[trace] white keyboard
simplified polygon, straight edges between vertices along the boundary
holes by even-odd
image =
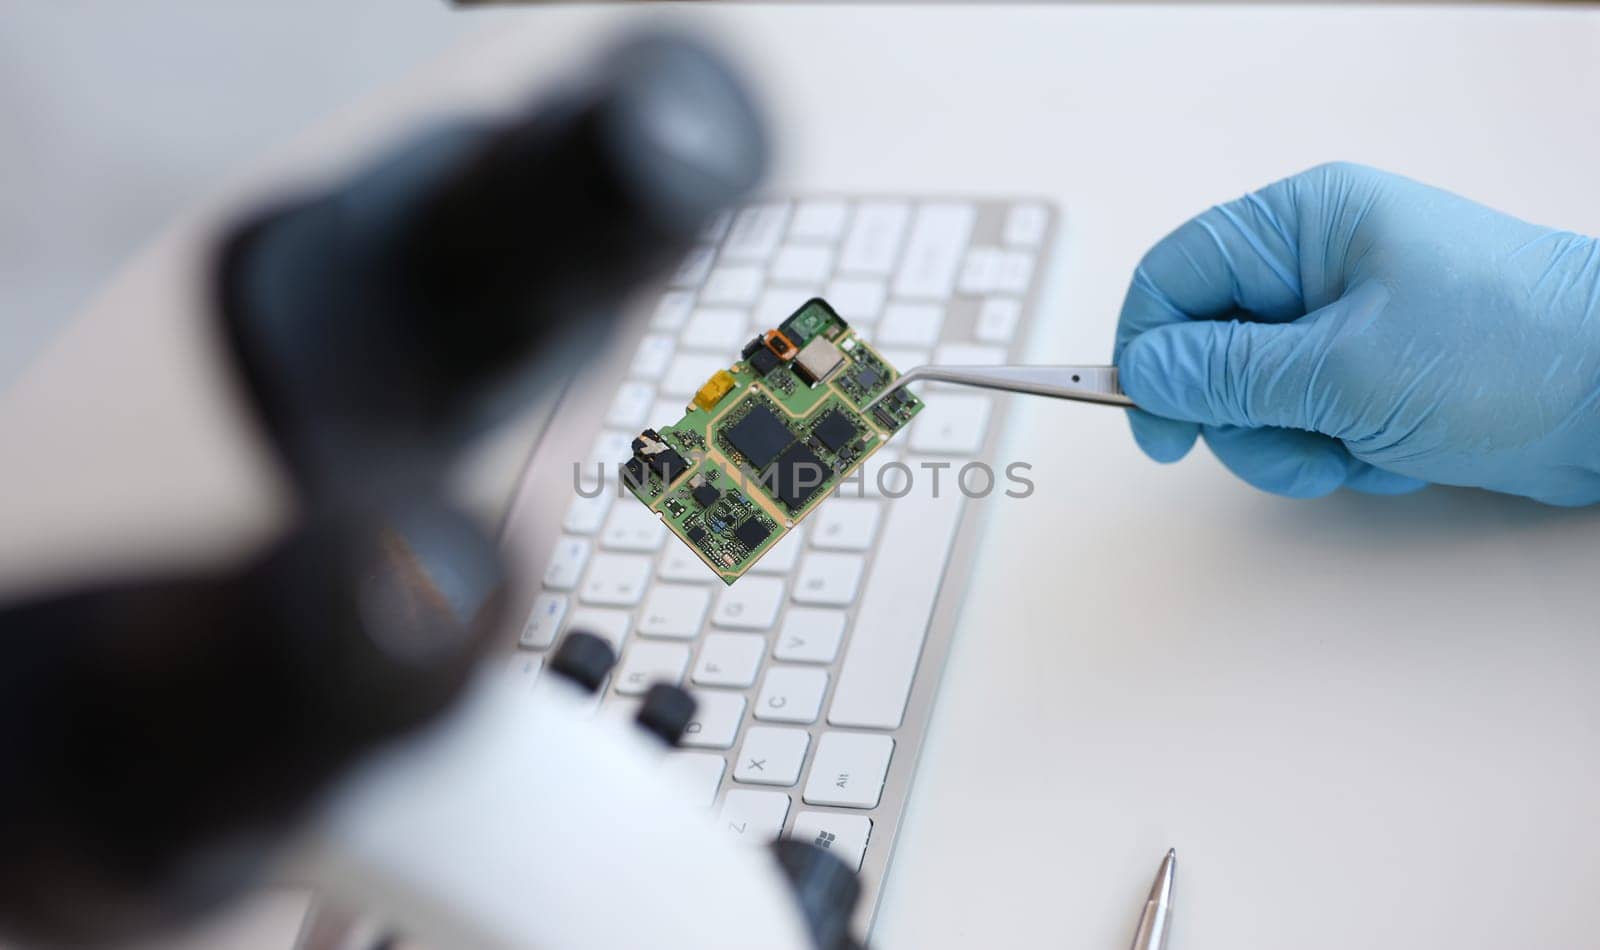
[[[953,478],[969,460],[1004,463],[991,455],[1000,435],[995,396],[975,391],[925,390],[926,411],[873,458],[859,482],[848,482],[738,583],[727,588],[655,515],[611,486],[594,498],[574,497],[570,462],[599,428],[581,482],[594,485],[599,462],[610,479],[639,429],[677,422],[693,392],[715,371],[736,361],[741,345],[820,293],[901,370],[926,363],[973,364],[1020,362],[1044,253],[1054,235],[1054,212],[1041,202],[950,199],[827,199],[757,203],[723,219],[687,258],[611,365],[585,374],[589,393],[604,393],[588,420],[573,420],[583,396],[571,396],[534,459],[506,528],[508,548],[531,553],[544,581],[528,604],[512,669],[517,675],[538,676],[544,655],[567,631],[580,629],[609,638],[621,658],[599,702],[623,714],[656,681],[683,683],[698,698],[698,715],[669,763],[694,786],[727,832],[761,843],[786,833],[827,847],[862,873],[861,929],[869,929],[974,550],[976,528]],[[923,462],[943,462],[937,495]],[[550,505],[551,485],[561,486],[564,510]]]

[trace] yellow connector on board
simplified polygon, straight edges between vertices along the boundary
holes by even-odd
[[[721,401],[735,386],[735,379],[727,370],[718,370],[697,392],[694,398],[694,405],[700,409],[709,411]]]

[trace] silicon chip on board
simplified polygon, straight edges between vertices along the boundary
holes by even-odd
[[[623,484],[728,585],[737,581],[803,519],[826,502],[830,494],[922,409],[922,402],[905,390],[867,415],[860,410],[888,387],[900,374],[823,299],[808,300],[783,323],[744,345],[738,362],[711,377],[681,421],[642,432],[625,467]],[[724,390],[721,385],[724,374],[732,383]]]

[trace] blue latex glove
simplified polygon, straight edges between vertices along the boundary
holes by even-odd
[[[1430,483],[1481,487],[1567,506],[1600,501],[1600,239],[1535,226],[1431,187],[1361,166],[1336,164],[1319,167],[1205,212],[1159,242],[1139,265],[1121,313],[1115,355],[1124,389],[1144,411],[1131,412],[1135,439],[1158,462],[1183,458],[1199,433],[1226,467],[1260,489],[1294,497],[1316,497],[1344,487],[1386,495],[1412,491]]]

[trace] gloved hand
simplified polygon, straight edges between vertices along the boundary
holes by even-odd
[[[1130,413],[1137,444],[1157,461],[1175,461],[1187,453],[1199,433],[1229,470],[1260,489],[1294,497],[1318,497],[1342,487],[1386,495],[1412,491],[1431,483],[1481,487],[1566,506],[1600,501],[1600,240],[1529,224],[1451,194],[1366,167],[1334,163],[1311,170],[1201,214],[1158,243],[1138,266],[1121,314],[1115,353],[1123,388],[1143,410]]]

